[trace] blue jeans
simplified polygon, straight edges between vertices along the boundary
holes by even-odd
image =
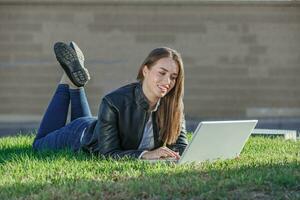
[[[69,89],[69,86],[65,84],[59,84],[50,102],[41,122],[38,132],[34,140],[33,145],[34,150],[51,150],[70,149],[75,152],[80,149],[80,139],[83,131],[95,118],[92,117],[87,99],[85,93],[84,88],[74,89]],[[71,122],[66,125],[70,100],[71,100]]]

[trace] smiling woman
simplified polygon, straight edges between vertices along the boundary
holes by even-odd
[[[76,152],[80,150],[94,154],[118,158],[126,156],[143,159],[157,159],[171,157],[179,159],[187,144],[184,115],[183,112],[183,96],[184,76],[183,63],[180,54],[171,48],[163,47],[152,50],[140,67],[137,78],[137,82],[126,85],[108,94],[103,98],[99,109],[98,118],[92,117],[85,93],[84,86],[90,78],[88,71],[84,66],[84,58],[83,54],[77,45],[73,42],[68,45],[59,41],[54,47],[55,53],[58,61],[65,71],[54,95],[43,118],[39,129],[33,144],[34,150],[57,150],[69,148]],[[66,125],[69,102],[71,101],[71,122]]]

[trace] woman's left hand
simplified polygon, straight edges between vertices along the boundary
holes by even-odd
[[[174,158],[178,160],[180,157],[179,153],[177,152],[172,151],[172,150],[167,147],[162,147],[155,149],[156,150],[149,151],[143,154],[142,159],[153,159],[170,158]]]

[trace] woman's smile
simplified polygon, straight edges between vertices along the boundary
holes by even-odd
[[[166,94],[168,92],[169,86],[158,85],[159,90],[160,89],[162,93]]]

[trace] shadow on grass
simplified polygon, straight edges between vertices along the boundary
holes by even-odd
[[[43,184],[29,183],[17,183],[10,185],[0,186],[0,199],[18,198],[31,199],[132,199],[134,198],[141,199],[222,199],[226,198],[233,199],[300,199],[300,184],[299,163],[293,162],[285,165],[270,165],[250,167],[245,166],[237,169],[223,170],[202,170],[196,167],[189,167],[171,171],[151,173],[147,174],[146,172],[137,177],[126,177],[122,176],[113,178],[110,180],[102,180],[97,177],[93,180],[77,179],[66,179],[62,178],[56,182],[47,182]],[[176,166],[169,166],[174,168]]]
[[[67,149],[58,151],[47,150],[38,152],[39,151],[34,151],[31,145],[18,145],[14,146],[4,147],[0,148],[0,165],[15,160],[20,160],[20,158],[26,158],[42,160],[56,160],[63,157],[63,158],[75,160],[74,159],[81,161],[79,160],[84,160],[93,159],[93,156],[91,156],[83,152],[75,153],[74,153],[70,150]]]

